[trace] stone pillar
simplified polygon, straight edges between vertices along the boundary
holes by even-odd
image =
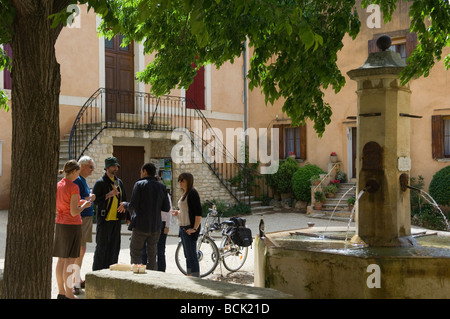
[[[367,61],[359,68],[348,72],[349,77],[357,82],[358,103],[357,108],[357,181],[358,193],[365,190],[358,203],[357,230],[357,236],[370,246],[408,246],[414,244],[411,233],[409,189],[402,188],[400,179],[405,179],[408,184],[410,165],[410,118],[404,115],[410,115],[410,91],[409,84],[401,85],[398,75],[405,66],[398,53],[387,50],[390,46],[391,41],[389,37],[383,36],[378,39],[377,44],[383,51],[369,54]]]

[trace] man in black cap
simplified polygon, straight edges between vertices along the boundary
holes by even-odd
[[[93,270],[98,270],[107,268],[111,265],[117,263],[120,249],[120,242],[121,220],[127,218],[126,213],[117,212],[119,205],[122,201],[126,201],[125,187],[120,179],[115,176],[120,166],[116,157],[109,157],[105,159],[105,173],[103,177],[96,181],[93,189],[93,193],[96,197],[95,201],[97,226],[96,231],[96,247],[94,255]]]

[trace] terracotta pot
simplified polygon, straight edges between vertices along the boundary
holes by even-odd
[[[324,205],[320,202],[316,202],[314,205],[314,210],[322,210],[322,205]]]

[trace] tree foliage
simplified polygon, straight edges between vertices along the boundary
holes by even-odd
[[[265,96],[266,104],[270,104],[279,99],[284,100],[283,111],[291,118],[294,125],[309,119],[313,121],[315,130],[321,136],[330,120],[332,112],[330,105],[323,100],[324,90],[330,87],[337,93],[345,84],[345,79],[337,65],[337,54],[343,47],[342,40],[346,34],[355,39],[360,30],[360,20],[355,6],[360,2],[353,0],[333,0],[321,1],[299,0],[231,0],[227,1],[215,0],[102,0],[90,1],[82,0],[77,3],[86,4],[103,18],[102,30],[109,38],[121,32],[128,42],[134,40],[144,43],[144,53],[155,54],[155,59],[138,75],[138,79],[151,85],[152,94],[162,95],[177,87],[188,87],[192,82],[197,70],[207,64],[214,64],[218,69],[226,62],[240,57],[245,48],[243,44],[247,43],[251,50],[250,68],[247,75],[250,89],[259,88]],[[447,0],[410,1],[411,31],[417,33],[419,44],[408,60],[408,65],[400,75],[404,84],[416,76],[428,76],[436,61],[442,60],[442,49],[450,44],[450,6]],[[12,33],[8,28],[14,11],[8,0],[1,0],[0,5],[2,12],[0,23],[0,42],[5,44]],[[361,0],[362,5],[379,4],[386,22],[392,18],[399,0]],[[69,13],[65,9],[51,17],[54,25],[65,24]],[[445,68],[450,68],[450,55],[444,58]],[[4,54],[0,54],[0,69],[5,65]],[[78,1],[70,0],[71,5]]]

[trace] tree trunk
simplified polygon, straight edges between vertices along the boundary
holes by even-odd
[[[56,203],[56,188],[59,152],[59,109],[60,69],[56,58],[54,45],[62,27],[51,29],[51,20],[47,18],[53,11],[53,1],[20,0],[12,1],[16,10],[16,15],[13,25],[13,37],[11,45],[14,57],[12,75],[12,166],[10,205],[8,219],[2,298],[51,298],[52,257]]]

